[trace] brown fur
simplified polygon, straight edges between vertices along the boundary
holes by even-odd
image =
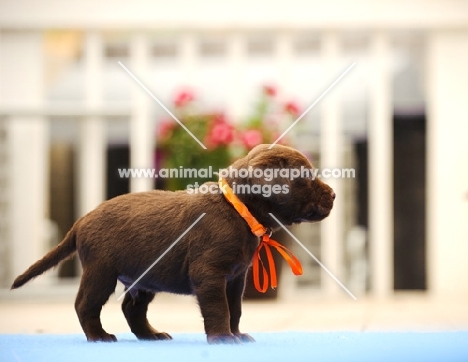
[[[202,213],[207,213],[125,296],[122,308],[131,330],[139,339],[148,340],[172,339],[169,334],[156,331],[148,322],[146,316],[148,306],[157,292],[165,292],[196,295],[204,320],[205,332],[210,343],[235,343],[253,341],[252,337],[240,332],[241,302],[245,284],[246,274],[259,241],[251,232],[247,224],[221,194],[189,194],[185,191],[174,192],[156,190],[123,195],[107,201],[77,221],[61,243],[14,281],[12,289],[17,288],[77,252],[83,267],[83,273],[75,305],[81,325],[89,341],[116,341],[115,336],[105,332],[101,325],[100,316],[101,309],[115,289],[118,279],[128,288]],[[329,215],[335,196],[331,188],[319,180],[297,178],[293,181],[278,179],[269,183],[288,184],[291,193],[266,197],[256,194],[237,194],[261,224],[273,230],[280,228],[269,215],[270,211],[285,225],[307,221],[318,221]],[[255,147],[247,156],[233,163],[233,168],[289,168],[312,167],[308,160],[299,152],[291,148],[277,145],[268,151],[268,144]],[[266,184],[266,180],[243,178],[227,178],[228,184]]]

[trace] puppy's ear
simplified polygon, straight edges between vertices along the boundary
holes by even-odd
[[[254,187],[261,188],[262,192],[259,196],[275,204],[285,204],[290,199],[291,191],[291,182],[289,178],[285,173],[280,171],[286,168],[284,166],[288,162],[279,158],[272,158],[261,157],[250,160],[248,167],[251,169],[251,176],[247,182],[251,185],[251,189],[254,189]]]

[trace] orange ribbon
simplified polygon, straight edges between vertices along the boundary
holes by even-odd
[[[264,248],[266,253],[269,267],[271,283],[271,288],[277,288],[277,283],[276,270],[274,260],[271,251],[270,246],[275,248],[288,263],[292,271],[296,275],[302,275],[303,272],[301,263],[291,251],[276,241],[271,239],[269,235],[265,234],[262,239],[254,254],[253,261],[253,275],[255,288],[260,292],[265,293],[268,287],[269,277],[260,255],[261,248]],[[260,270],[262,270],[263,278],[263,286],[260,285]]]
[[[262,238],[259,245],[256,250],[253,257],[253,276],[255,288],[260,292],[265,293],[268,287],[268,284],[271,279],[271,288],[277,288],[277,283],[276,268],[270,247],[274,247],[288,263],[292,271],[296,275],[302,275],[302,265],[295,255],[288,249],[276,241],[270,238],[266,228],[256,220],[245,205],[239,199],[235,194],[225,179],[220,178],[218,184],[226,200],[231,203],[237,212],[242,216],[249,226],[253,234]],[[270,278],[259,253],[263,247],[266,253],[270,272]],[[263,285],[260,284],[260,270],[263,277]]]

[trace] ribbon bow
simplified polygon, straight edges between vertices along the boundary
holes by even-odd
[[[277,284],[276,269],[275,264],[270,247],[274,247],[288,263],[292,271],[296,275],[302,275],[303,272],[301,263],[291,251],[281,244],[274,240],[270,239],[270,235],[264,234],[254,254],[253,261],[253,276],[255,288],[260,292],[265,293],[268,287],[269,277],[266,269],[260,255],[261,248],[264,248],[266,253],[269,267],[271,284],[271,288],[276,288]],[[263,277],[263,286],[260,285],[260,270],[262,271]]]
[[[302,275],[303,272],[301,263],[291,251],[276,241],[270,238],[271,234],[268,233],[266,228],[255,219],[246,206],[234,193],[225,179],[220,178],[218,184],[226,200],[232,204],[235,209],[244,219],[248,224],[253,234],[261,238],[260,243],[253,256],[253,276],[255,289],[264,294],[268,288],[269,280],[272,288],[277,288],[277,283],[276,268],[271,249],[271,247],[275,248],[288,263],[292,271],[296,275]],[[260,252],[264,247],[266,254],[269,267],[269,275],[260,256]],[[263,277],[263,284],[260,283],[260,273]]]

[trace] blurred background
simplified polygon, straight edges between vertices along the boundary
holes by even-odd
[[[326,90],[354,61],[356,65],[288,134],[283,142],[305,152],[318,168],[355,168],[356,178],[326,180],[338,194],[332,215],[320,224],[294,226],[291,230],[359,299],[392,302],[401,294],[423,302],[444,298],[460,302],[458,311],[466,312],[468,264],[468,2],[451,0],[371,1],[291,1],[241,0],[234,3],[209,0],[192,1],[118,1],[1,0],[0,5],[0,288],[0,301],[58,296],[74,297],[81,269],[74,259],[14,293],[7,290],[14,278],[61,240],[74,221],[105,200],[122,193],[177,186],[148,179],[120,179],[116,169],[124,167],[203,166],[203,151],[194,140],[182,138],[180,128],[167,114],[117,63],[123,63],[172,111],[191,127],[205,126],[197,134],[209,147],[205,161],[226,165],[258,142],[271,142]],[[287,236],[284,240],[304,264],[304,276],[295,277],[285,270],[277,292],[267,298],[280,302],[315,298],[356,303],[305,253]],[[222,124],[221,136],[213,138],[213,126]]]

